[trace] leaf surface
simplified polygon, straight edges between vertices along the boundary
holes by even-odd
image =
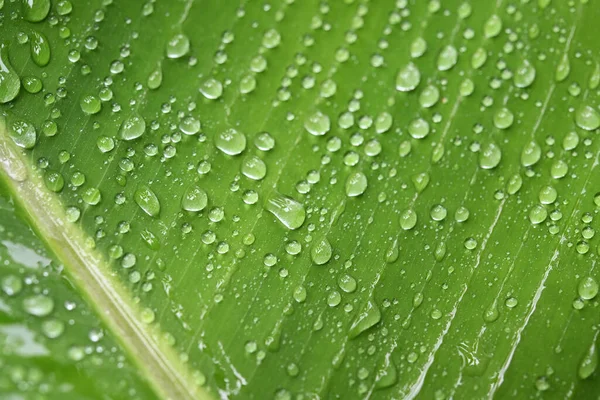
[[[47,291],[57,305],[64,296],[75,296],[86,316],[71,317],[76,331],[42,343],[49,349],[39,363],[53,363],[95,323],[106,331],[105,345],[126,356],[120,377],[137,397],[182,398],[589,398],[598,392],[596,339],[598,330],[596,215],[600,206],[598,156],[600,62],[595,27],[600,11],[596,0],[496,2],[442,1],[273,1],[268,3],[217,1],[58,1],[0,2],[2,43],[0,81],[0,157],[6,189],[2,239],[34,227],[33,250],[65,270],[46,274],[30,291]],[[47,316],[25,316],[21,308],[30,289],[9,298],[15,321],[37,337],[47,318],[67,321],[58,307]],[[86,366],[95,354],[67,364],[84,370],[81,393],[100,396],[110,372]],[[27,275],[14,257],[4,256],[12,267],[0,272],[27,282]],[[2,354],[4,364],[20,354],[7,350]],[[25,360],[27,367],[39,368],[38,361]]]

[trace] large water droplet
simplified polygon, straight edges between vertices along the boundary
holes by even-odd
[[[22,0],[22,10],[24,19],[31,22],[38,22],[44,20],[47,16],[49,12],[51,3],[50,0]]]
[[[403,230],[410,230],[414,228],[417,222],[417,216],[416,212],[412,209],[407,209],[401,214],[400,219],[400,225]]]
[[[202,189],[196,185],[191,185],[193,186],[188,187],[184,193],[181,201],[181,205],[184,210],[192,212],[197,212],[203,210],[207,205],[208,201],[208,197],[206,192]]]
[[[326,115],[319,111],[317,111],[309,116],[306,120],[304,124],[305,129],[311,134],[317,136],[321,136],[326,134],[330,129],[330,118]]]
[[[244,159],[241,166],[241,170],[244,176],[254,180],[259,180],[263,179],[266,175],[267,171],[267,166],[263,160],[256,156],[249,156]]]
[[[585,130],[590,131],[594,130],[600,127],[600,113],[595,109],[588,105],[584,105],[577,110],[575,114],[575,121],[577,125],[581,128]]]
[[[122,139],[129,141],[138,138],[144,134],[146,127],[146,123],[144,119],[140,114],[134,113],[124,120],[121,125],[119,130],[119,134]]]
[[[190,48],[190,41],[188,37],[184,34],[180,33],[173,36],[167,43],[166,49],[166,53],[168,58],[175,59],[180,58],[184,56],[189,52]]]
[[[36,32],[32,32],[30,39],[30,48],[33,61],[40,67],[46,66],[49,62],[51,53],[50,46],[47,38],[43,34]]]
[[[502,20],[498,15],[494,14],[489,18],[484,25],[484,37],[489,38],[495,37],[501,32],[502,26]]]
[[[381,312],[376,304],[373,299],[369,299],[367,303],[357,316],[353,322],[348,333],[350,338],[354,338],[375,325],[381,320]]]
[[[292,230],[298,229],[304,223],[306,216],[306,212],[303,205],[290,197],[275,193],[270,197],[265,205],[265,209],[273,214],[283,225]]]
[[[578,293],[581,298],[585,300],[591,300],[597,296],[599,290],[599,286],[596,280],[592,276],[588,276],[581,279],[578,285]]]
[[[521,64],[515,72],[514,79],[514,83],[516,87],[521,88],[525,88],[530,86],[534,82],[536,75],[536,70],[534,66],[527,60],[523,60]]]
[[[44,317],[52,313],[54,309],[54,303],[53,299],[47,296],[39,294],[41,295],[33,295],[26,297],[23,301],[23,307],[26,312],[32,315],[39,317]]]
[[[414,63],[411,62],[399,70],[396,80],[396,90],[403,92],[408,92],[413,90],[417,87],[420,82],[421,76],[420,71]]]
[[[233,128],[230,128],[217,135],[215,139],[215,143],[216,147],[224,153],[232,156],[241,154],[245,150],[247,141],[246,136],[242,133]]]
[[[499,146],[493,142],[488,142],[481,147],[479,155],[479,166],[483,169],[492,169],[496,167],[500,163],[502,156],[501,150]]]
[[[200,86],[199,91],[208,99],[212,100],[217,99],[221,97],[223,92],[223,87],[222,83],[214,78],[209,78],[203,82]]]
[[[14,99],[18,94],[20,90],[20,78],[10,63],[8,53],[8,45],[2,43],[0,46],[0,103],[6,103]]]
[[[440,71],[445,71],[449,70],[455,66],[458,60],[458,52],[456,48],[451,45],[446,45],[441,51],[438,57],[437,62],[437,69]]]
[[[21,120],[10,118],[8,122],[9,124],[9,134],[17,146],[27,149],[30,149],[34,147],[36,143],[37,136],[35,128],[31,123]]]
[[[596,343],[597,342],[593,341],[580,363],[578,370],[578,376],[582,379],[586,379],[590,377],[596,370],[598,365],[598,354],[596,348]]]
[[[527,144],[524,147],[521,154],[521,163],[524,167],[528,167],[533,165],[537,163],[541,158],[542,150],[540,146],[534,141],[532,141]]]
[[[366,176],[361,172],[357,171],[349,175],[346,182],[345,189],[347,196],[351,197],[355,197],[360,195],[364,193],[367,187],[368,182]]]
[[[332,253],[332,248],[328,240],[325,237],[320,240],[312,244],[310,255],[311,253],[311,258],[314,263],[318,265],[322,265],[326,263],[331,259]]]
[[[150,216],[155,217],[159,215],[160,209],[160,202],[155,194],[148,186],[142,185],[135,191],[134,196],[134,200],[143,211]]]

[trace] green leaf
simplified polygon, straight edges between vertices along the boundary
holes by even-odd
[[[135,398],[192,399],[227,398],[591,398],[598,394],[598,240],[595,235],[600,204],[600,60],[596,29],[600,8],[593,0],[450,1],[385,0],[233,2],[227,1],[0,1],[0,189],[0,393],[12,398]]]

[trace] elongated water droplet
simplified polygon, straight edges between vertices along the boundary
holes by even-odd
[[[387,355],[384,359],[378,370],[376,374],[375,381],[375,389],[382,389],[390,387],[396,384],[398,377],[396,366],[391,358],[391,355]]]
[[[401,214],[400,219],[400,225],[403,230],[410,230],[414,228],[417,222],[417,216],[416,212],[412,209],[407,209]]]
[[[445,71],[449,70],[455,66],[458,60],[458,52],[456,48],[451,45],[446,45],[441,51],[438,57],[437,62],[437,69],[440,71]]]
[[[241,154],[245,150],[247,142],[246,136],[242,133],[233,128],[230,128],[217,135],[215,139],[215,143],[216,147],[224,153],[233,156]]]
[[[306,212],[303,205],[290,197],[279,194],[273,194],[268,200],[264,208],[271,213],[287,228],[293,230],[298,229],[304,223],[306,216]]]
[[[599,290],[599,286],[596,280],[592,276],[588,276],[581,279],[578,285],[578,293],[581,298],[585,300],[591,300],[597,296]]]
[[[145,131],[146,127],[146,123],[144,119],[140,114],[134,113],[124,120],[121,125],[119,130],[119,134],[122,139],[128,141],[136,139],[143,135]]]
[[[50,0],[22,0],[22,10],[24,19],[31,22],[38,22],[44,20],[47,16],[49,12],[50,8]]]
[[[313,262],[317,265],[322,265],[326,263],[331,259],[332,253],[332,248],[328,240],[325,237],[320,240],[315,242],[311,248],[311,258]]]
[[[429,108],[433,106],[438,102],[440,95],[439,89],[435,85],[430,85],[424,88],[419,97],[419,102],[421,106],[425,108]]]
[[[184,56],[189,52],[190,48],[190,41],[188,37],[184,34],[180,33],[173,36],[167,43],[166,49],[166,53],[168,58],[175,59],[180,58]]]
[[[420,57],[426,52],[427,48],[427,43],[423,37],[417,37],[411,44],[410,51],[411,57],[414,58],[418,58]]]
[[[351,197],[355,197],[360,195],[364,193],[367,187],[368,182],[366,177],[362,172],[358,172],[358,171],[353,173],[348,177],[346,182],[345,189],[347,196]]]
[[[396,80],[396,88],[398,91],[405,92],[413,91],[417,87],[420,82],[421,76],[420,71],[414,63],[411,62],[399,70]]]
[[[184,193],[181,201],[181,205],[184,210],[191,212],[195,212],[202,211],[207,205],[208,201],[208,197],[206,192],[202,189],[196,185],[191,185],[193,186],[188,187]]]
[[[521,156],[521,163],[524,167],[528,167],[536,164],[540,160],[542,152],[541,147],[534,140],[526,144],[522,151]]]
[[[49,63],[50,59],[51,51],[49,43],[47,38],[43,34],[36,32],[32,32],[30,39],[30,45],[31,55],[33,60],[37,65],[41,67],[45,66]]]
[[[159,64],[149,75],[147,80],[147,84],[148,88],[153,90],[157,89],[161,86],[163,77],[162,70],[161,66]]]
[[[355,319],[352,324],[349,331],[349,337],[354,338],[358,336],[363,332],[367,330],[377,324],[381,319],[381,312],[376,304],[373,299],[370,299],[360,312]]]
[[[600,64],[596,63],[595,67],[591,75],[590,76],[588,81],[588,85],[589,89],[593,90],[599,87],[600,85]]]
[[[598,365],[598,354],[596,348],[596,342],[594,341],[585,354],[579,365],[578,372],[578,376],[582,379],[586,379],[590,377],[596,370]]]
[[[474,69],[478,69],[482,67],[485,63],[487,59],[487,53],[485,49],[480,47],[473,54],[471,61],[471,65]]]
[[[484,25],[484,36],[487,38],[492,38],[497,36],[501,32],[502,26],[502,20],[498,15],[494,14],[488,19]]]
[[[135,191],[134,196],[134,200],[143,211],[147,214],[152,217],[158,216],[160,209],[160,202],[155,194],[148,186],[142,185]]]
[[[375,128],[376,132],[380,134],[383,133],[387,132],[391,127],[393,122],[393,118],[391,114],[387,112],[381,112],[377,117],[375,121]]]
[[[517,193],[521,188],[523,183],[523,180],[521,176],[517,173],[510,177],[507,183],[506,190],[509,195],[513,195]]]
[[[26,312],[31,315],[39,317],[44,317],[50,315],[54,309],[54,303],[53,299],[47,296],[39,294],[40,295],[32,295],[23,299],[23,307]]]
[[[8,45],[3,42],[0,46],[0,103],[6,103],[13,100],[18,94],[20,90],[20,78],[10,63],[8,52]]]
[[[427,187],[430,181],[430,176],[427,172],[423,172],[413,176],[412,181],[416,191],[420,193]]]
[[[521,88],[525,88],[530,86],[534,82],[536,75],[536,69],[529,61],[525,59],[517,69],[514,76],[514,83],[516,87]]]
[[[568,76],[570,73],[571,68],[570,67],[570,61],[568,56],[569,55],[565,53],[561,58],[561,59],[557,66],[555,73],[555,79],[557,82],[561,82],[565,80]]]

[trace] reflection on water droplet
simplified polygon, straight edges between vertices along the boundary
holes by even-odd
[[[208,197],[206,192],[202,189],[196,185],[192,185],[186,189],[182,197],[181,203],[181,207],[185,210],[191,212],[196,212],[201,211],[207,206],[208,202]]]
[[[420,71],[414,63],[411,62],[399,70],[396,80],[396,88],[398,91],[405,92],[413,91],[417,87],[420,82],[421,76]]]
[[[190,41],[188,37],[184,34],[180,33],[175,35],[167,42],[166,49],[166,54],[168,58],[175,59],[180,58],[184,56],[189,53],[190,47]]]
[[[311,248],[311,258],[313,262],[317,265],[322,265],[326,263],[331,259],[332,253],[332,248],[328,240],[325,237],[320,240],[314,243]]]
[[[345,189],[347,196],[351,197],[355,197],[361,195],[365,192],[368,183],[365,175],[361,172],[357,171],[349,175],[346,182]]]
[[[317,136],[321,136],[326,134],[330,129],[330,118],[326,115],[320,112],[321,111],[317,111],[309,116],[306,120],[304,124],[305,129],[311,134]]]
[[[594,130],[600,127],[600,113],[595,109],[588,105],[584,105],[577,110],[575,114],[575,121],[577,125],[581,128],[585,130],[590,131]]]
[[[130,141],[138,138],[144,134],[146,127],[146,123],[143,117],[137,113],[133,113],[126,119],[122,123],[119,130],[119,136],[124,140]]]
[[[303,205],[290,197],[275,193],[270,197],[265,205],[265,209],[274,215],[283,225],[292,230],[298,229],[304,223],[306,216],[306,212]]]
[[[150,216],[155,217],[159,215],[160,209],[160,204],[158,199],[154,192],[147,186],[142,185],[135,191],[134,196],[134,200],[143,211]]]
[[[6,103],[13,100],[18,94],[20,90],[20,80],[18,75],[10,63],[8,52],[8,45],[3,43],[0,46],[0,103]]]
[[[245,150],[247,141],[246,136],[242,133],[233,128],[230,128],[217,135],[215,139],[215,143],[216,147],[224,153],[232,156],[241,154]]]

